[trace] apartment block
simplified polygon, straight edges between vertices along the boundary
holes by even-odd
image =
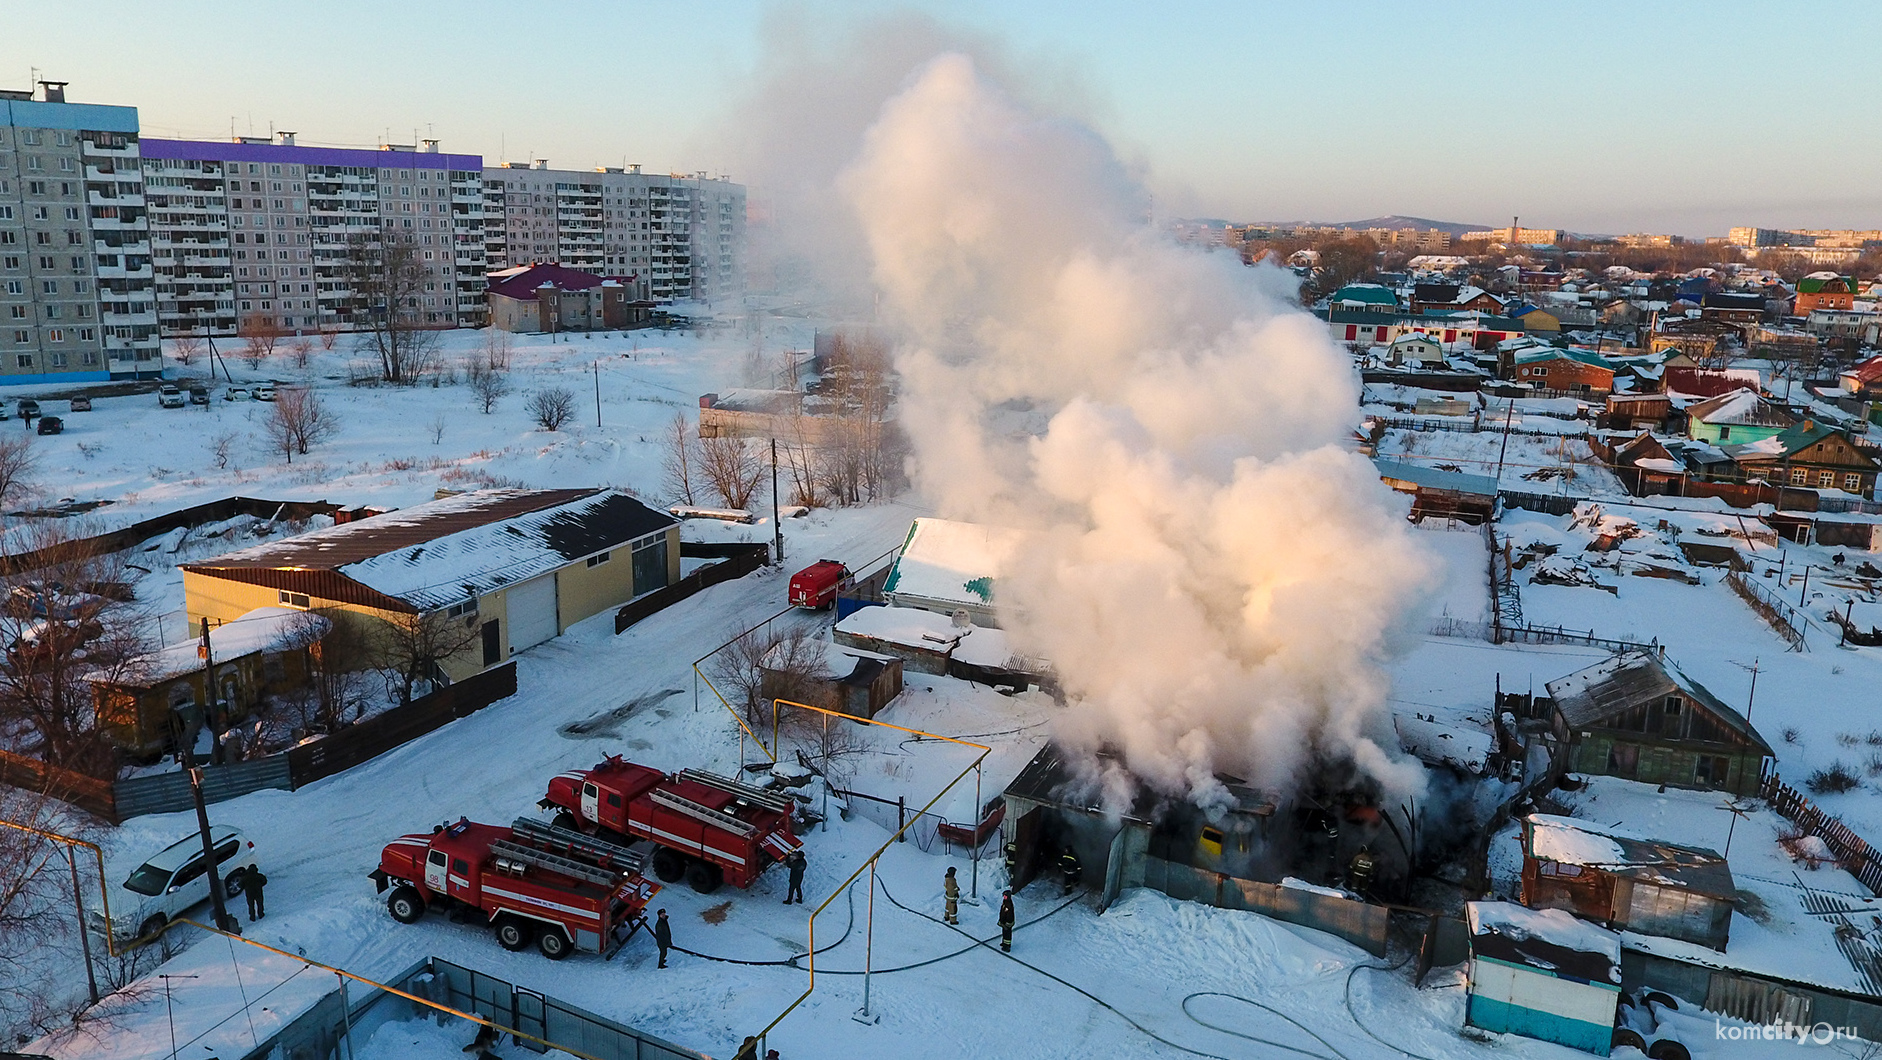
[[[64,82],[41,82],[41,92],[0,90],[0,385],[153,376],[161,373],[150,250],[139,156],[138,116],[135,107],[66,103]]]
[[[483,166],[482,156],[441,153],[437,141],[360,150],[297,145],[293,132],[278,132],[272,138],[238,137],[230,141],[147,140],[143,146],[143,178],[150,197],[150,232],[156,279],[157,315],[164,334],[232,335],[253,327],[295,332],[352,329],[371,311],[352,294],[345,274],[350,240],[395,232],[413,239],[425,267],[423,321],[441,327],[480,326],[484,319],[485,257]]]
[[[485,255],[491,270],[549,262],[590,272],[637,277],[644,297],[655,300],[736,298],[743,295],[746,189],[742,185],[703,174],[646,174],[637,166],[588,170],[552,170],[546,160],[510,163],[484,170],[485,216]]]

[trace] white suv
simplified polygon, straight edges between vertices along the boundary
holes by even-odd
[[[111,916],[120,938],[142,938],[154,934],[174,918],[210,897],[200,833],[193,832],[143,863],[118,887],[110,891]],[[232,826],[213,826],[211,836],[226,899],[233,902],[240,897],[246,873],[257,869],[254,845]],[[93,929],[101,933],[106,923],[101,910],[90,910]]]
[[[179,388],[171,384],[163,384],[158,391],[160,407],[165,408],[185,408],[185,399]]]

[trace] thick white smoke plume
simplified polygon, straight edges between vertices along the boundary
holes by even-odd
[[[1423,771],[1394,750],[1381,661],[1390,630],[1430,579],[1430,561],[1412,542],[1400,504],[1365,459],[1342,448],[1356,418],[1357,378],[1320,323],[1285,302],[1291,275],[1174,245],[1149,223],[1147,196],[1099,136],[1078,124],[1034,113],[983,79],[968,56],[948,53],[927,63],[886,103],[842,181],[871,253],[882,315],[902,336],[903,421],[915,446],[917,485],[945,516],[1020,527],[1036,533],[998,589],[1020,648],[1054,663],[1074,704],[1057,735],[1073,747],[1119,746],[1132,772],[1161,791],[1209,806],[1226,798],[1216,772],[1287,790],[1318,764],[1343,763],[1395,794],[1416,794]],[[1122,777],[1104,777],[1115,799],[1128,798]]]

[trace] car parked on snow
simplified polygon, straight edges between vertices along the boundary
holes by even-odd
[[[88,397],[81,396],[70,399],[70,412],[87,412],[92,411],[92,400]]]
[[[252,395],[254,400],[271,402],[276,400],[277,394],[277,385],[273,382],[258,384],[253,388]]]
[[[192,832],[144,862],[110,893],[113,926],[119,938],[142,938],[156,933],[172,920],[210,898],[201,833]],[[241,895],[246,874],[257,870],[255,845],[233,826],[213,826],[210,835],[226,899],[235,900]],[[106,922],[100,910],[89,911],[93,930],[102,934]]]
[[[207,387],[202,385],[192,385],[189,389],[189,395],[188,399],[190,404],[207,406],[209,402],[209,392]]]
[[[225,401],[230,401],[243,400],[249,398],[249,391],[244,387],[232,387],[225,388],[223,396]]]
[[[182,408],[185,404],[184,396],[178,387],[172,384],[164,384],[159,388],[158,393],[160,407],[167,408]]]
[[[18,413],[22,419],[29,421],[41,415],[40,407],[37,401],[30,399],[23,399],[18,402]]]
[[[62,433],[63,427],[63,422],[61,418],[56,416],[44,416],[39,419],[37,426],[37,435],[56,435]]]

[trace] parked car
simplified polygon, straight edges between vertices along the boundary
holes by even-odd
[[[90,398],[81,396],[71,399],[70,404],[70,412],[87,412],[92,411],[92,402]]]
[[[255,386],[252,391],[253,400],[272,402],[276,400],[277,392],[276,383],[263,383]]]
[[[206,386],[200,385],[191,385],[188,398],[190,404],[207,406],[209,402],[209,392]]]
[[[249,398],[249,391],[243,387],[227,387],[224,391],[224,401],[231,401],[242,400]]]
[[[29,421],[41,415],[40,407],[37,401],[30,399],[23,399],[18,402],[18,412],[21,418]]]
[[[154,934],[175,918],[210,898],[201,834],[194,831],[141,864],[110,896],[113,925],[119,938],[140,938]],[[258,870],[254,844],[233,826],[213,826],[210,834],[226,898],[232,900],[241,896],[246,874]],[[102,934],[106,923],[101,910],[90,911],[93,929]]]
[[[0,421],[5,421],[10,419],[12,415],[11,409],[4,402],[0,402]]]
[[[170,384],[164,384],[159,388],[158,393],[160,407],[167,408],[182,408],[185,404],[184,396],[177,386]]]
[[[36,432],[40,435],[56,435],[62,433],[63,427],[63,422],[61,418],[56,416],[44,416],[39,419]]]

